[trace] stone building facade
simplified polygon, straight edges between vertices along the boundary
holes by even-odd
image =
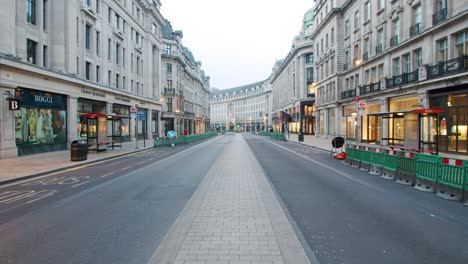
[[[159,133],[161,66],[161,53],[164,47],[161,37],[161,29],[165,21],[160,12],[161,3],[157,0],[117,0],[73,0],[65,1],[13,0],[3,1],[0,13],[0,31],[4,37],[0,38],[0,158],[66,149],[74,139],[85,139],[90,143],[105,140],[133,141],[139,138],[151,138]],[[18,110],[9,110],[17,104],[21,105]],[[133,110],[139,115],[130,115]]]
[[[270,80],[263,81],[233,88],[220,90],[216,89],[212,89],[212,94],[210,99],[211,117],[211,129],[219,131],[269,131],[272,125],[272,119],[271,115],[272,105],[272,96]]]

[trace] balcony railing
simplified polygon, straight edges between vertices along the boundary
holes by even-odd
[[[391,88],[401,86],[409,83],[416,82],[419,80],[419,71],[417,70],[415,71],[394,76],[391,78],[386,78],[386,86],[387,88]]]
[[[367,85],[361,86],[359,87],[359,91],[360,95],[362,95],[369,94],[378,91],[382,90],[380,88],[380,82],[375,82],[377,83],[372,83]]]
[[[427,77],[428,79],[432,79],[448,75],[450,75],[468,71],[468,55],[466,55],[446,61],[440,62],[438,64],[426,66],[427,73]]]
[[[447,19],[447,8],[444,8],[440,10],[433,14],[432,18],[433,24],[434,27],[442,22]]]
[[[175,89],[173,88],[164,88],[164,93],[169,93],[174,94],[175,93]]]
[[[384,51],[383,44],[379,44],[378,46],[377,44],[376,50],[376,54],[379,54],[383,52]]]
[[[410,27],[410,37],[413,37],[419,35],[421,32],[421,23],[418,23],[414,24],[414,25]]]
[[[367,61],[369,58],[369,52],[367,51],[363,53],[363,62]]]
[[[356,96],[356,90],[354,89],[350,90],[347,90],[342,92],[341,97],[342,99],[353,98]]]
[[[398,45],[399,43],[399,35],[396,35],[390,38],[390,47],[393,47]]]

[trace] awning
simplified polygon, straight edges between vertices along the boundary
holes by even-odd
[[[403,111],[385,112],[374,113],[370,113],[366,114],[369,116],[373,116],[390,117],[399,116],[403,116],[408,113],[412,113],[413,110],[405,110]]]
[[[86,113],[81,115],[84,117],[91,118],[103,117],[107,117],[107,115],[102,113]]]

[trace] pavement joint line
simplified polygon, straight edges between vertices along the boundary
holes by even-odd
[[[332,171],[337,174],[342,176],[349,180],[365,186],[371,189],[381,192],[385,192],[385,190],[384,189],[370,184],[366,182],[353,177],[352,176],[337,169],[324,164],[310,158],[304,155],[291,150],[276,143],[265,139],[263,139],[267,142],[294,154],[314,163],[315,164]]]

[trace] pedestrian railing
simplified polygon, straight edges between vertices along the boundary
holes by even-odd
[[[394,149],[395,147],[388,148],[382,147],[374,147],[347,141],[345,145],[346,158],[344,163],[368,172],[375,175],[379,175],[383,178],[392,180],[405,185],[414,186],[415,189],[428,192],[432,192],[443,198],[451,200],[462,201],[468,206],[468,160],[456,159],[423,153],[419,150],[402,148],[399,150]]]
[[[168,138],[156,139],[154,141],[154,147],[163,146],[168,146],[174,144],[183,144],[192,142],[198,140],[203,139],[217,135],[217,132],[210,132],[208,133],[183,136],[179,136],[175,138],[169,139]]]

